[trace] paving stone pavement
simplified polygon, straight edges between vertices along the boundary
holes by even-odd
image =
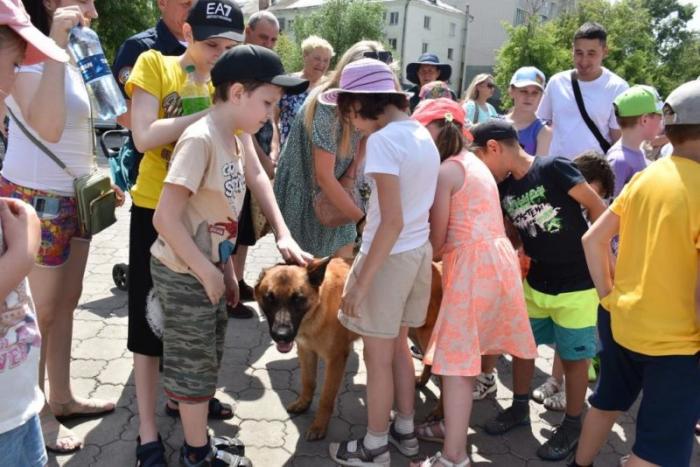
[[[361,344],[357,343],[346,368],[346,377],[341,389],[326,441],[306,442],[302,436],[311,423],[318,400],[307,414],[290,416],[283,407],[296,398],[299,385],[299,373],[295,351],[280,355],[271,343],[264,320],[258,317],[249,320],[229,322],[225,351],[217,395],[223,401],[237,404],[236,416],[230,421],[210,423],[218,434],[240,436],[246,446],[246,451],[256,467],[292,466],[297,467],[333,466],[327,454],[327,442],[364,435],[366,421],[364,388],[366,373],[361,357]],[[119,210],[117,224],[96,237],[92,243],[81,304],[75,314],[72,362],[72,384],[77,395],[117,400],[116,412],[101,419],[69,423],[69,427],[86,439],[84,449],[72,455],[52,456],[48,465],[117,467],[134,465],[138,420],[132,371],[132,355],[126,348],[127,326],[127,295],[114,286],[111,270],[116,263],[127,263],[129,210],[125,207]],[[531,403],[533,427],[519,429],[498,438],[484,434],[483,425],[499,408],[507,405],[511,396],[509,362],[504,358],[500,360],[497,398],[475,403],[470,432],[470,451],[474,465],[521,466],[565,465],[539,461],[535,454],[536,447],[545,440],[560,415],[542,410],[542,406]],[[595,465],[615,466],[620,456],[628,453],[634,440],[634,415],[625,415],[615,427]],[[262,269],[277,262],[279,258],[271,238],[267,237],[250,251],[246,275],[248,283],[254,283]],[[158,424],[172,465],[178,465],[177,453],[183,437],[179,422],[165,415],[162,407],[166,401],[161,397],[158,406]],[[421,420],[432,409],[438,389],[431,381],[426,390],[417,394],[417,419]],[[541,346],[535,384],[540,384],[551,365],[552,350]],[[392,466],[407,466],[408,461],[392,449]],[[421,456],[431,454],[440,448],[437,444],[422,443]],[[694,465],[700,465],[696,439]]]

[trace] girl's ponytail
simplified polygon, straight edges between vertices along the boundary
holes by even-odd
[[[465,143],[462,129],[460,124],[450,118],[433,121],[439,126],[440,130],[436,139],[436,144],[442,161],[461,152],[464,149]]]

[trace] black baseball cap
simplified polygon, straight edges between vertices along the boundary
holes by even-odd
[[[278,55],[271,50],[260,46],[248,44],[242,44],[229,49],[220,56],[211,71],[211,79],[214,86],[228,82],[237,82],[254,80],[272,84],[282,87],[287,94],[298,94],[308,89],[309,81],[286,74],[282,63]]]
[[[518,135],[517,131],[510,122],[500,119],[493,119],[486,122],[473,126],[469,130],[473,137],[473,140],[470,145],[471,148],[482,148],[486,146],[487,141],[492,140],[499,141],[513,139],[518,141]]]
[[[239,6],[232,0],[200,0],[195,2],[190,10],[186,21],[192,28],[193,36],[196,41],[202,41],[211,38],[225,38],[240,42],[244,42],[244,21],[243,14]]]

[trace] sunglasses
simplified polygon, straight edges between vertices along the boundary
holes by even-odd
[[[393,57],[391,51],[368,51],[363,54],[364,58],[369,58],[378,60],[387,64],[391,64],[393,61]]]

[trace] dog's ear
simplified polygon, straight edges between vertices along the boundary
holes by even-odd
[[[314,288],[318,289],[324,280],[326,269],[332,258],[333,257],[329,256],[318,260],[313,260],[307,267],[307,275],[310,283]]]

